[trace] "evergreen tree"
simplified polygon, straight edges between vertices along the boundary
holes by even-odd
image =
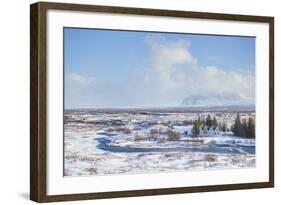
[[[199,114],[197,120],[198,125],[199,127],[201,123],[201,119]]]
[[[234,123],[233,128],[232,130],[235,136],[241,136],[242,132],[242,126],[239,113],[238,112]]]
[[[241,122],[240,117],[238,112],[234,123],[232,130],[235,136],[238,136],[250,138],[255,138],[255,126],[254,119],[249,117],[248,122],[245,118],[241,124]]]
[[[209,113],[206,119],[206,126],[211,127],[212,125],[212,121],[211,116]]]
[[[254,119],[250,117],[248,120],[247,128],[248,132],[247,131],[247,136],[251,138],[255,138],[255,126]]]
[[[244,119],[242,125],[241,132],[240,136],[243,137],[247,137],[248,135],[248,127],[246,119]]]
[[[211,126],[216,127],[218,127],[218,123],[214,115],[211,125]]]
[[[200,129],[198,120],[195,120],[193,123],[192,132],[192,136],[195,137],[199,135],[199,133]]]
[[[221,131],[225,132],[227,127],[225,122],[221,123],[218,124],[220,125],[218,125]]]
[[[204,128],[206,125],[206,120],[202,119],[201,122],[200,126],[201,124],[201,128],[202,126]]]
[[[195,137],[199,135],[200,129],[202,126],[204,122],[204,121],[200,119],[200,116],[198,116],[198,119],[193,122],[192,135],[193,136]]]
[[[222,130],[225,132],[227,130],[227,126],[225,122],[223,124]]]

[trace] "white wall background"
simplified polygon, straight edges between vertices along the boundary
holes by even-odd
[[[0,162],[1,166],[0,171],[0,204],[30,204],[34,203],[28,200],[29,196],[29,4],[36,1],[18,0],[1,1],[0,13],[1,17],[0,46],[0,125],[1,132],[0,137]],[[138,7],[198,11],[229,13],[257,15],[266,15],[275,16],[275,113],[276,167],[276,187],[272,189],[246,190],[203,193],[131,198],[98,200],[94,201],[64,202],[70,204],[90,204],[94,203],[98,205],[121,204],[125,205],[134,204],[138,205],[151,203],[164,205],[173,204],[214,204],[218,205],[223,204],[268,204],[280,201],[281,190],[280,186],[281,184],[280,171],[281,167],[280,158],[281,152],[279,148],[281,131],[280,126],[281,118],[281,111],[279,106],[281,98],[279,90],[281,86],[280,71],[280,53],[281,19],[280,6],[278,1],[270,0],[189,0],[172,0],[168,1],[162,0],[125,0],[77,0],[71,1],[59,0],[62,2],[68,2],[109,5]]]

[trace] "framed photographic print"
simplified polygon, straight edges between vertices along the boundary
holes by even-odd
[[[274,187],[274,17],[210,13],[87,5],[39,2],[31,5],[30,43],[31,83],[30,91],[31,97],[30,183],[31,201],[44,202],[184,193]]]

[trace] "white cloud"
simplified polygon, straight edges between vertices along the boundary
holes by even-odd
[[[73,83],[77,83],[88,84],[94,81],[94,78],[92,77],[88,78],[90,77],[87,77],[80,75],[76,73],[72,73],[67,76],[67,81],[69,81]]]
[[[150,59],[149,64],[144,67],[144,72],[130,80],[117,85],[110,82],[101,82],[96,80],[92,77],[88,77],[73,73],[66,77],[66,103],[67,107],[139,107],[146,106],[150,107],[159,106],[179,106],[185,98],[192,95],[201,94],[207,96],[211,93],[217,94],[224,93],[231,93],[241,97],[246,103],[254,103],[255,95],[255,78],[254,74],[237,72],[232,71],[228,72],[222,69],[212,66],[202,67],[195,57],[190,52],[189,47],[192,46],[190,42],[182,40],[174,41],[169,41],[162,37],[154,37],[149,35],[146,40],[150,48]]]

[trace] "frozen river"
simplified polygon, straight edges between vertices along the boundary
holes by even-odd
[[[255,154],[255,146],[241,146],[219,145],[187,145],[179,147],[164,148],[158,147],[160,148],[141,148],[129,147],[111,146],[110,143],[111,141],[105,138],[97,138],[96,140],[100,143],[97,145],[97,149],[98,148],[105,151],[114,152],[123,152],[127,153],[136,152],[190,152],[194,153],[195,152],[216,153],[234,153],[251,154]]]
[[[89,132],[82,137],[76,132],[67,133],[65,140],[64,176],[75,176],[125,174],[150,173],[156,172],[191,171],[197,170],[226,169],[249,168],[255,167],[255,146],[241,146],[219,145],[178,145],[177,143],[166,145],[150,144],[154,142],[148,142],[144,145],[139,143],[136,148],[126,144],[118,146],[112,144],[112,139],[115,136],[105,136],[98,134],[94,135]],[[134,142],[131,143],[135,146]]]

